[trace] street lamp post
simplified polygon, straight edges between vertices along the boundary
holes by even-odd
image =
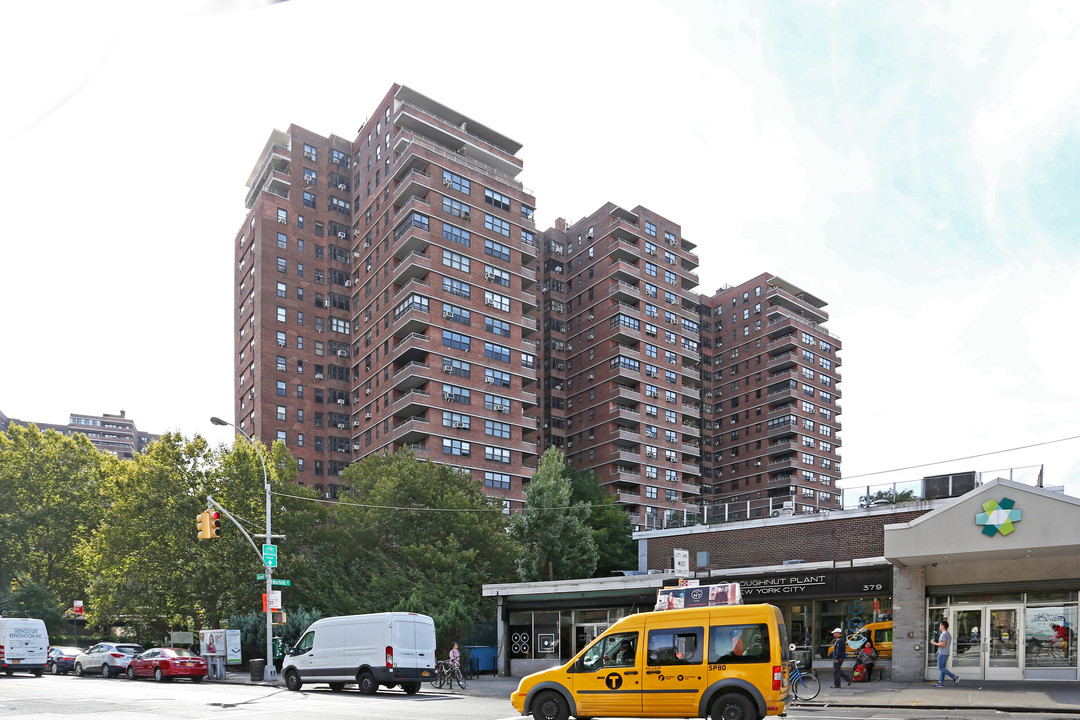
[[[255,448],[260,458],[263,472],[265,496],[265,544],[272,545],[271,514],[271,487],[269,482],[265,460],[259,443],[255,442],[251,436],[238,426],[217,417],[213,417],[209,420],[215,425],[232,427],[249,441]],[[276,669],[273,662],[272,613],[270,603],[273,568],[263,558],[266,580],[266,662],[263,679],[265,683],[276,680]]]

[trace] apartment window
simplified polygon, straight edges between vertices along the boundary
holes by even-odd
[[[486,229],[504,236],[509,237],[510,235],[510,225],[507,221],[487,213],[485,213],[485,217],[484,224]]]
[[[670,244],[674,244],[677,240],[675,235],[671,232],[665,231],[664,236],[666,241]]]
[[[442,252],[442,258],[443,265],[447,266],[465,273],[470,273],[470,259],[457,253],[444,249]]]
[[[485,301],[485,305],[500,310],[508,312],[510,311],[510,301],[509,297],[490,291],[485,291],[484,295]]]
[[[471,233],[467,230],[444,222],[443,229],[443,238],[469,248],[471,242]]]
[[[282,224],[286,224],[287,220],[288,214],[286,210],[278,207],[277,212],[277,221]],[[254,217],[251,221],[254,222]]]
[[[535,356],[531,354],[525,353],[521,353],[522,362],[522,366],[526,368],[535,368]]]
[[[507,388],[510,388],[511,384],[511,377],[509,373],[504,372],[488,368],[485,368],[485,383]]]
[[[801,453],[800,456],[801,462],[806,465],[815,465],[815,458],[812,454],[806,453]]]
[[[282,322],[286,322],[286,311],[284,307],[276,307],[276,317],[277,321]]]
[[[484,475],[485,481],[485,486],[497,489],[510,490],[510,475],[507,474],[485,471]]]
[[[507,211],[511,209],[511,203],[510,198],[502,194],[487,188],[485,188],[485,203]]]
[[[451,215],[468,220],[470,214],[471,208],[467,205],[447,197],[443,197],[443,211]]]
[[[493,240],[487,239],[485,241],[485,254],[495,257],[502,260],[509,261],[510,259],[510,248]]]
[[[278,256],[276,266],[278,272],[285,273],[287,272],[287,263],[285,259]]]
[[[317,159],[317,148],[304,143],[303,147],[304,153],[304,158],[309,160],[316,161]]]
[[[832,353],[832,348],[831,343],[823,340],[819,344],[820,351],[824,353]]]
[[[276,381],[276,391],[277,395],[282,397],[286,396],[286,381]]]
[[[828,437],[832,437],[832,430],[831,426],[825,425],[823,424],[819,426],[819,430],[822,435]]]
[[[442,342],[444,346],[469,352],[470,348],[471,337],[447,330],[442,330]]]
[[[644,241],[644,247],[645,253],[655,257],[657,254],[657,246],[653,243],[648,241]]]
[[[819,360],[821,367],[826,370],[831,370],[832,366],[832,362],[829,358],[821,357]]]
[[[444,302],[442,312],[443,317],[453,322],[467,326],[471,325],[471,312],[466,309]]]
[[[443,170],[443,183],[445,187],[451,188],[465,195],[469,195],[471,190],[471,184],[469,180],[449,171]]]
[[[485,317],[485,330],[494,334],[509,338],[510,336],[510,324],[490,317]]]
[[[832,402],[832,396],[830,392],[821,391],[819,395],[820,401],[824,403],[831,404]]]
[[[510,424],[490,420],[485,420],[485,434],[488,435],[508,439],[511,437],[510,432]]]
[[[645,293],[648,297],[657,298],[657,287],[648,283],[644,283]]]
[[[677,261],[676,255],[674,253],[665,250],[665,261],[669,264],[674,265]]]
[[[286,419],[287,410],[286,406],[277,405],[276,410],[276,419],[279,421],[285,421]]]
[[[287,298],[287,288],[286,284],[281,282],[276,283],[277,292],[277,296],[281,298]]]
[[[303,194],[303,204],[305,207],[316,208],[316,197],[313,193],[305,192]]]
[[[525,229],[521,229],[521,241],[526,244],[531,246],[535,246],[535,233]]]
[[[470,456],[471,445],[469,442],[450,438],[442,438],[442,450],[443,454],[453,455],[465,457]]]
[[[646,274],[655,277],[657,276],[658,269],[657,265],[650,262],[645,262],[645,270]]]
[[[665,430],[665,440],[670,443],[674,443],[677,442],[677,435],[676,431],[672,430]]]
[[[348,321],[341,318],[331,317],[330,320],[330,331],[341,333],[346,335],[350,334],[350,327]]]
[[[499,284],[505,287],[510,287],[510,274],[507,272],[485,264],[485,280]]]
[[[442,416],[442,425],[445,427],[469,429],[471,425],[471,417],[464,414],[447,411],[443,411]]]
[[[485,393],[485,409],[492,410],[499,412],[504,412],[508,413],[510,409],[510,401],[506,398],[488,393]]]
[[[500,345],[488,342],[484,343],[485,348],[484,353],[486,357],[499,361],[509,363],[510,361],[510,349]]]
[[[283,249],[287,249],[287,236],[283,233],[277,233],[277,244],[278,248]]]
[[[677,296],[673,293],[669,291],[665,291],[665,302],[672,305],[679,305]]]
[[[650,425],[645,425],[645,434],[647,438],[657,439],[658,435],[658,428]]]
[[[443,397],[444,400],[463,404],[471,404],[471,391],[465,388],[444,383],[442,387]]]
[[[677,422],[677,415],[675,411],[671,410],[665,410],[665,418],[666,422],[673,424]]]
[[[819,374],[819,380],[822,385],[827,386],[832,386],[832,378],[829,376],[823,374]]]
[[[658,499],[658,488],[651,486],[646,486],[645,491],[645,495],[647,499]]]
[[[443,276],[442,285],[444,291],[468,299],[471,297],[471,286],[463,281],[453,279]]]
[[[287,443],[287,436],[286,431],[282,430],[278,430],[276,433],[276,439],[283,443]]]
[[[276,337],[276,340],[278,347],[286,347],[287,343],[287,339],[285,331],[279,331],[275,333]]]
[[[664,278],[666,283],[673,285],[677,284],[677,278],[674,272],[665,269],[664,274]]]
[[[658,349],[656,346],[646,343],[645,348],[646,356],[654,358],[657,358],[658,354]]]
[[[657,233],[657,226],[649,221],[645,221],[645,233],[651,236],[656,237]]]

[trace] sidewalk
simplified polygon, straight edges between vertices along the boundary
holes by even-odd
[[[998,681],[961,681],[959,686],[932,687],[930,681],[912,683],[881,681],[857,683],[837,689],[828,686],[829,679],[818,676],[823,681],[821,692],[815,700],[805,703],[796,701],[793,707],[819,707],[834,706],[880,708],[898,707],[936,709],[984,709],[1008,712],[1035,712],[1080,714],[1080,682]],[[468,680],[466,689],[436,689],[425,683],[420,693],[442,693],[466,696],[479,696],[506,699],[508,708],[510,695],[517,687],[520,678],[483,676]],[[251,681],[247,673],[230,672],[226,681],[262,685]],[[284,687],[279,678],[277,685]]]

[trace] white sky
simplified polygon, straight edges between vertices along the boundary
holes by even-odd
[[[142,430],[231,439],[207,418],[232,413],[233,236],[244,216],[245,181],[271,129],[296,125],[350,139],[393,82],[406,84],[524,143],[522,182],[537,195],[539,227],[585,215],[606,201],[647,206],[679,223],[698,247],[703,292],[771,271],[830,301],[830,329],[842,338],[843,472],[850,476],[1080,435],[1077,363],[1080,285],[1080,4],[919,3],[557,2],[534,4],[414,1],[403,5],[311,0],[261,7],[255,2],[39,2],[9,8],[2,45],[6,168],[2,178],[0,410],[19,419],[63,423],[70,412],[127,412]],[[880,484],[940,472],[1046,464],[1046,481],[1080,495],[1080,440],[851,482]]]

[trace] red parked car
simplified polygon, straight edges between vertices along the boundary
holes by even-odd
[[[133,680],[139,677],[152,677],[160,683],[176,677],[188,678],[197,683],[202,681],[207,675],[206,661],[189,650],[180,648],[153,648],[133,657],[127,667],[127,678]]]

